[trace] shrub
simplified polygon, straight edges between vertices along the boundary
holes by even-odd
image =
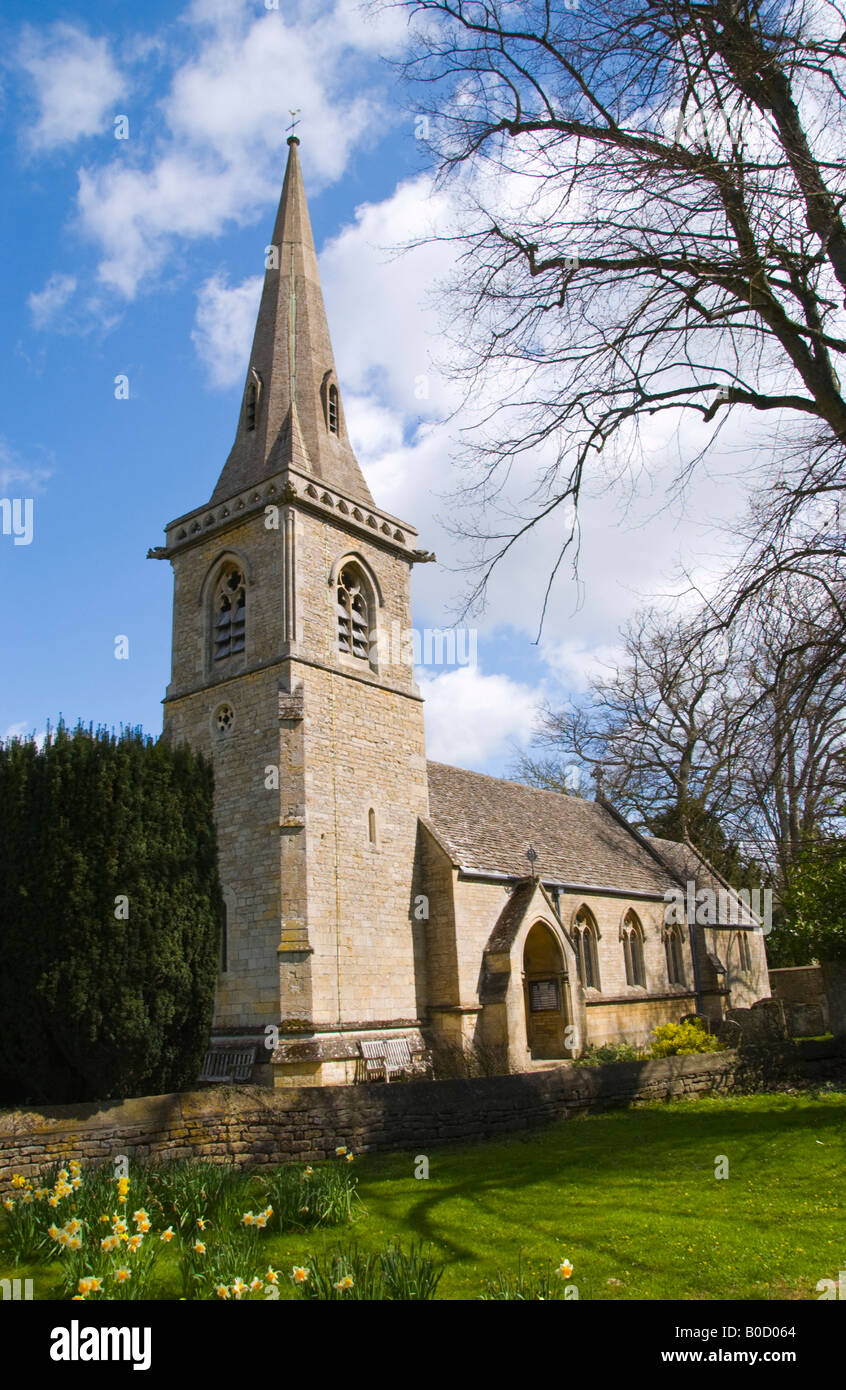
[[[584,1054],[579,1059],[579,1065],[596,1066],[616,1062],[642,1061],[649,1056],[648,1052],[631,1044],[625,1043],[615,1044],[605,1043],[601,1045],[592,1045],[586,1048]]]
[[[179,1090],[194,1083],[208,1039],[217,974],[221,904],[217,870],[210,767],[192,752],[144,737],[140,730],[67,730],[61,723],[40,748],[32,738],[0,744],[0,799],[5,823],[0,867],[0,1098],[7,1102],[74,1102]]]
[[[725,1044],[715,1036],[707,1032],[700,1022],[689,1021],[683,1023],[662,1025],[653,1030],[652,1058],[660,1058],[708,1053],[724,1050]]]

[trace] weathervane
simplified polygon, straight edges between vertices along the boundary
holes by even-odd
[[[530,862],[532,877],[535,877],[535,873],[534,869],[535,863],[538,857],[537,853],[534,848],[533,844],[530,843],[529,847],[526,853],[526,858]]]
[[[292,117],[291,125],[288,128],[288,144],[293,140],[299,140],[295,133],[297,125],[300,123],[297,118],[299,117],[301,108],[295,109],[288,109]]]

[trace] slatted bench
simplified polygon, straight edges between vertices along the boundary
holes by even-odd
[[[403,1036],[377,1040],[361,1040],[359,1045],[364,1066],[364,1079],[368,1081],[383,1079],[388,1084],[392,1077],[401,1076],[419,1075],[428,1073],[431,1064],[428,1052],[417,1050],[412,1052],[408,1038]]]
[[[228,1049],[220,1047],[210,1049],[206,1054],[201,1072],[198,1078],[199,1082],[220,1084],[236,1082],[250,1082],[256,1054],[256,1046],[245,1048]]]

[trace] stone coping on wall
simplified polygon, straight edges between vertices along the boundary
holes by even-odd
[[[228,1159],[243,1167],[331,1157],[339,1144],[358,1150],[399,1151],[503,1137],[582,1113],[617,1105],[744,1088],[762,1066],[770,1077],[845,1075],[846,1044],[832,1040],[590,1067],[573,1062],[537,1072],[473,1079],[270,1090],[255,1086],[230,1086],[119,1101],[0,1112],[0,1189],[8,1189],[13,1171],[32,1177],[58,1161],[95,1162],[118,1157]]]

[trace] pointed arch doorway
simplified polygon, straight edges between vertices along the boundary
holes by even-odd
[[[527,1042],[533,1060],[564,1058],[572,1057],[572,1046],[568,1046],[567,1029],[572,1022],[568,973],[562,949],[553,931],[543,921],[536,921],[527,935],[523,952],[523,972]]]

